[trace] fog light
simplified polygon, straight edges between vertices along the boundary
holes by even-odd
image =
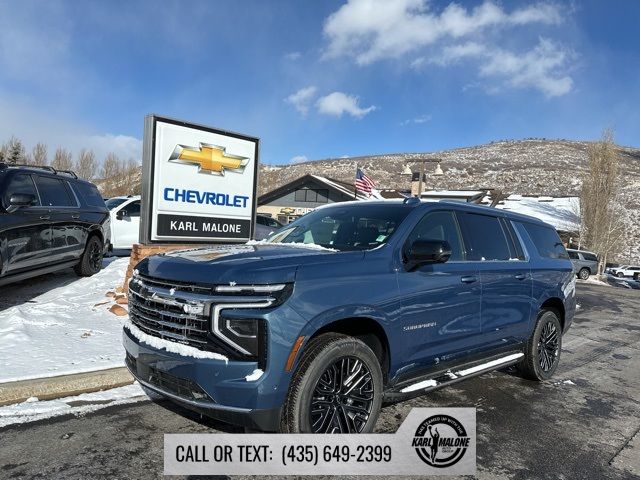
[[[243,338],[257,338],[258,330],[258,322],[253,319],[226,319],[226,325],[227,329],[232,332],[235,336]]]

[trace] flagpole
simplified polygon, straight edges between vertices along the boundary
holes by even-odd
[[[354,178],[354,200],[357,200],[357,186],[356,182],[358,170],[358,165],[356,162],[356,170]]]

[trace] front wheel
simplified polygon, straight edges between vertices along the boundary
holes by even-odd
[[[557,368],[560,357],[562,341],[562,330],[558,315],[554,310],[542,310],[538,317],[535,329],[525,348],[524,357],[520,365],[520,369],[524,377],[534,380],[541,381],[549,379],[553,374]]]
[[[286,433],[367,433],[373,430],[381,408],[382,392],[382,373],[379,361],[371,349],[363,342],[356,338],[336,333],[327,333],[319,336],[311,341],[305,350],[294,373],[284,406],[281,421],[281,432]]]
[[[103,245],[100,239],[96,236],[92,236],[88,240],[84,251],[79,263],[74,268],[77,275],[86,277],[91,276],[99,272],[102,266],[103,254]]]
[[[624,276],[625,275],[621,272],[619,272],[615,275],[619,278],[623,278]]]

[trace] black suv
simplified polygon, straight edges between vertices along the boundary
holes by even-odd
[[[71,171],[57,171],[51,167],[40,167],[0,164],[0,285],[65,268],[73,267],[79,276],[90,276],[101,270],[103,254],[109,244],[110,236],[109,212],[96,186],[89,182],[80,179]]]

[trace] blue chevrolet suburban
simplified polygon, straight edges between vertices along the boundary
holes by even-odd
[[[382,405],[401,401],[500,368],[515,364],[524,377],[540,381],[550,378],[558,366],[563,333],[570,327],[575,308],[575,277],[569,257],[554,228],[536,219],[491,208],[452,202],[422,203],[415,199],[400,201],[345,202],[319,208],[274,233],[268,240],[244,245],[209,247],[151,256],[138,264],[129,286],[129,319],[123,333],[127,366],[142,385],[183,406],[222,421],[264,431],[330,433],[371,433]]]

